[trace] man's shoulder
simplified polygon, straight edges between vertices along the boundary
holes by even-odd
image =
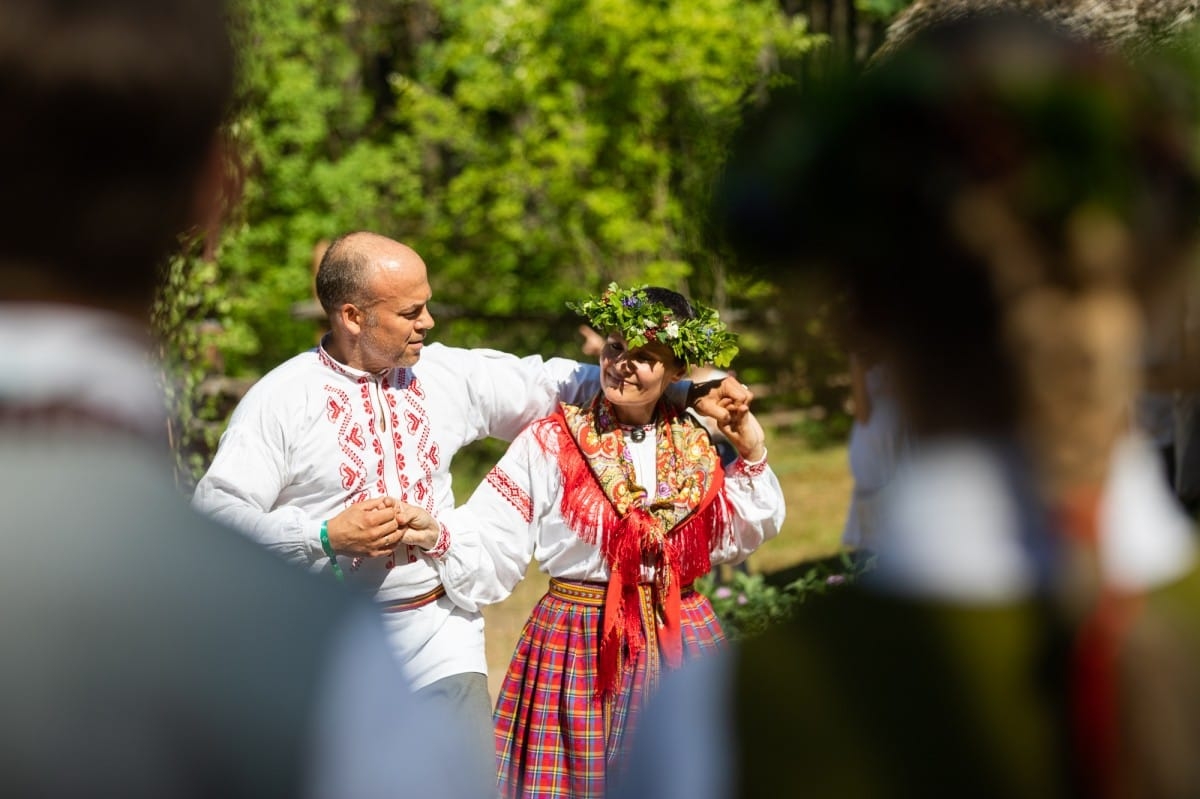
[[[473,381],[490,379],[489,375],[494,374],[497,369],[519,370],[528,360],[503,351],[485,348],[467,348],[450,346],[439,343],[432,343],[425,348],[419,360],[412,368],[413,374],[419,379],[440,384],[451,383],[460,383],[468,387]]]
[[[317,347],[299,353],[284,361],[271,369],[262,376],[256,385],[264,383],[269,384],[294,380],[316,373],[327,368],[322,362],[322,357]]]
[[[333,378],[336,373],[323,364],[316,348],[298,354],[279,364],[264,374],[252,384],[243,396],[242,403],[268,400],[274,403],[290,398],[294,400],[302,398],[303,394],[299,389],[311,385],[322,376],[322,372],[328,372],[328,377]]]
[[[522,355],[484,347],[467,348],[450,346],[439,343],[432,343],[426,347],[419,361],[412,368],[417,377],[438,372],[447,372],[467,381],[487,373],[520,375],[551,374],[563,380],[576,375],[583,377],[592,366],[567,358],[555,356],[548,357],[537,353]]]
[[[485,361],[496,361],[517,362],[521,360],[519,356],[506,352],[489,348],[471,348],[451,346],[438,342],[434,342],[425,347],[419,360],[413,369],[418,372],[426,368],[433,367],[451,366],[466,363],[477,363]]]

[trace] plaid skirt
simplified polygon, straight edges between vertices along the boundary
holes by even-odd
[[[608,771],[619,766],[622,743],[633,728],[638,708],[653,688],[660,653],[644,648],[634,660],[625,656],[618,689],[605,701],[595,696],[603,604],[563,596],[563,586],[569,590],[582,584],[553,582],[550,591],[541,598],[524,627],[504,680],[494,714],[500,795],[507,798],[524,797],[603,797]],[[708,598],[697,592],[688,592],[681,598],[681,625],[684,659],[718,650],[725,640]],[[584,591],[603,591],[603,585],[583,584]]]

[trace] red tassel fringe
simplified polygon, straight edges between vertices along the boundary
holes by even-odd
[[[663,619],[658,640],[668,666],[678,667],[682,660],[682,640],[680,600],[682,588],[711,570],[711,551],[733,537],[732,506],[724,492],[724,472],[718,469],[696,511],[668,534],[662,551],[654,552],[644,545],[655,538],[657,522],[644,508],[633,509],[624,518],[619,517],[595,477],[587,461],[579,451],[565,423],[554,416],[534,430],[542,450],[558,458],[563,488],[560,510],[567,524],[582,541],[601,547],[610,571],[600,645],[597,693],[603,696],[619,688],[622,651],[628,646],[629,657],[636,657],[645,646],[637,587],[645,556],[652,556],[657,576],[656,597]]]

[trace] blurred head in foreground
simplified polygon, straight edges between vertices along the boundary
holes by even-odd
[[[842,300],[851,336],[885,362],[913,445],[883,504],[878,562],[863,581],[799,603],[789,620],[741,644],[726,672],[697,670],[663,689],[634,746],[636,795],[665,796],[655,775],[688,772],[680,752],[698,764],[695,783],[721,796],[883,796],[940,794],[998,796],[1189,796],[1200,782],[1194,754],[1200,728],[1200,572],[1190,528],[1157,477],[1126,455],[1136,442],[1124,441],[1147,307],[1182,271],[1194,249],[1199,208],[1188,75],[1147,64],[1139,67],[1031,19],[992,15],[925,30],[863,74],[774,94],[740,134],[716,198],[732,249],[786,289],[822,281]],[[789,736],[758,734],[786,718]],[[678,729],[652,726],[669,715]]]
[[[1160,68],[1133,69],[1121,59],[1025,18],[990,14],[931,29],[865,73],[775,95],[744,130],[718,193],[718,211],[733,247],[779,282],[816,274],[844,297],[854,335],[893,364],[900,402],[916,436],[1016,436],[1032,443],[1048,486],[1097,481],[1114,438],[1126,425],[1126,403],[1136,387],[1135,369],[1144,309],[1180,274],[1195,244],[1198,203],[1187,75]]]
[[[333,583],[324,584],[241,535],[193,513],[173,482],[162,431],[163,393],[144,337],[160,265],[176,250],[178,235],[213,222],[221,201],[220,125],[232,90],[233,61],[222,0],[0,0],[0,300],[0,545],[0,639],[11,643],[0,660],[0,770],[6,795],[47,797],[376,796],[395,794],[395,751],[427,765],[450,761],[448,747],[432,743],[451,719],[424,719],[386,643],[377,610]],[[404,788],[416,796],[453,792],[453,774],[438,782],[435,765],[430,779],[406,774]]]
[[[192,226],[206,224],[217,208],[221,173],[217,131],[232,93],[233,57],[220,0],[3,0],[0,4],[0,106],[9,110],[0,129],[0,171],[5,177],[0,200],[0,301],[61,299],[80,304],[114,307],[145,316],[154,290],[157,266],[172,250],[178,235]]]

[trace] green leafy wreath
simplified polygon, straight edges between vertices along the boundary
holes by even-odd
[[[718,367],[728,366],[738,351],[736,334],[729,332],[715,309],[692,302],[696,317],[682,320],[666,305],[650,300],[645,292],[646,286],[622,289],[613,281],[600,297],[578,302],[568,302],[567,306],[586,318],[591,326],[601,333],[620,332],[630,348],[637,348],[653,341],[668,345],[678,358],[690,365],[711,364]]]

